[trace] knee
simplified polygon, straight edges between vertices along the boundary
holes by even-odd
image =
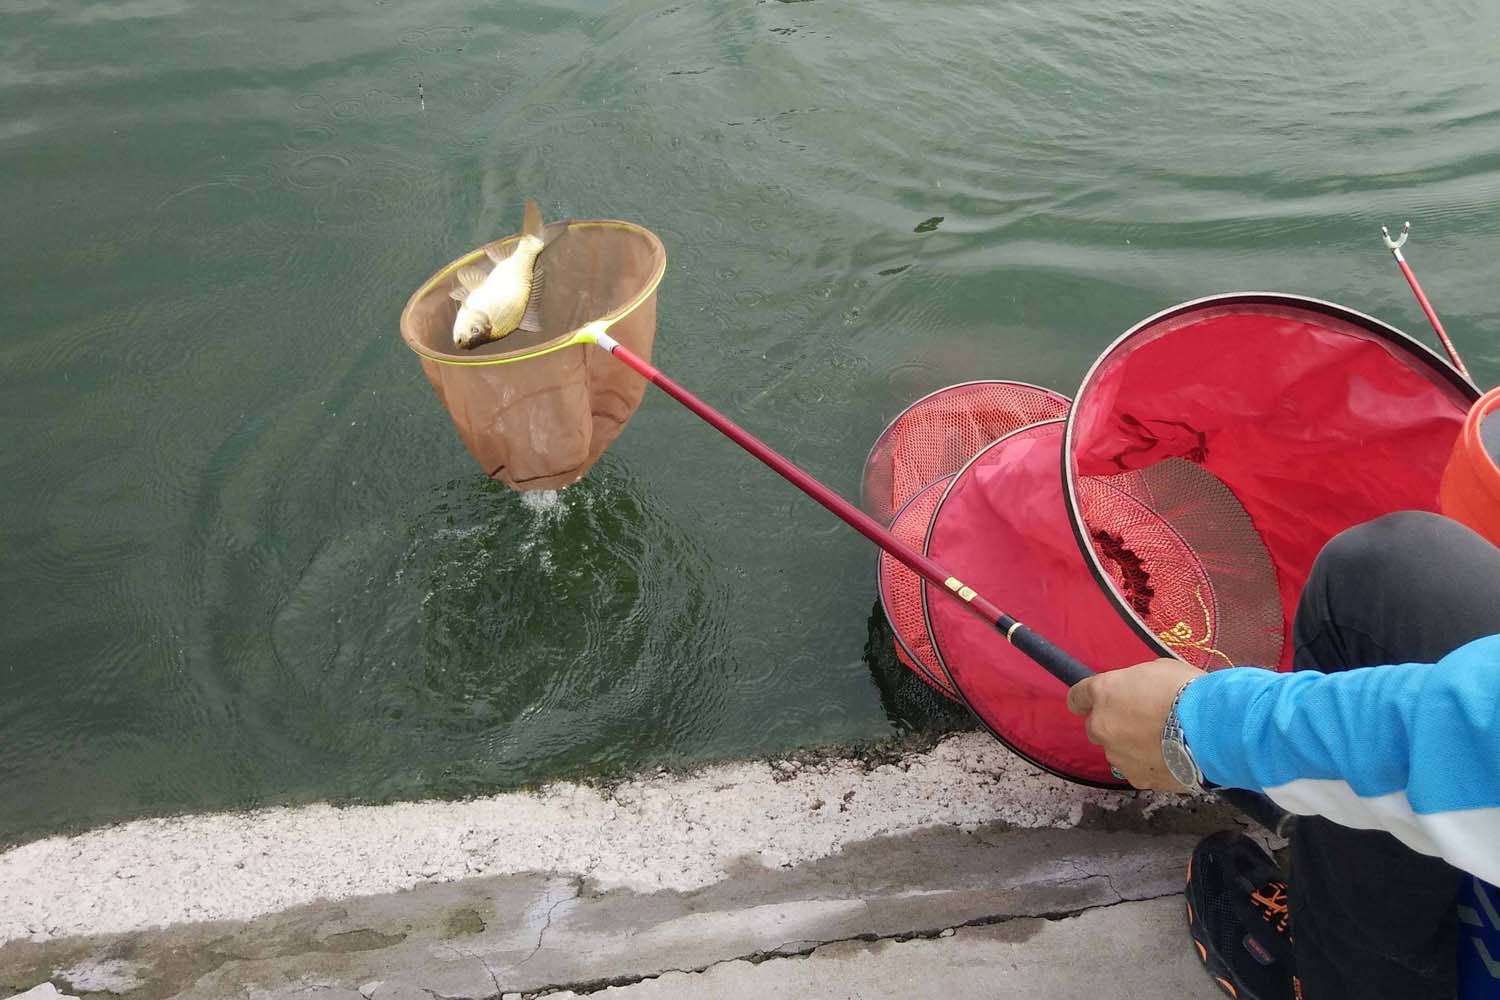
[[[1428,562],[1447,536],[1466,536],[1472,533],[1466,527],[1440,515],[1422,511],[1400,511],[1347,529],[1328,542],[1318,556],[1312,570],[1312,579],[1362,578],[1367,580],[1377,576],[1407,577],[1415,566]]]

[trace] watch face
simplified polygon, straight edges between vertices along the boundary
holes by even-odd
[[[1172,776],[1180,783],[1189,788],[1199,787],[1199,780],[1196,765],[1183,744],[1179,742],[1166,742],[1163,746],[1164,761]]]

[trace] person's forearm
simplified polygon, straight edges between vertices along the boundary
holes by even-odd
[[[1178,710],[1186,741],[1206,778],[1216,784],[1264,790],[1275,802],[1295,813],[1323,815],[1347,826],[1387,829],[1416,850],[1439,856],[1491,882],[1500,881],[1500,636],[1475,641],[1433,665],[1407,664],[1325,674],[1308,671],[1285,674],[1253,669],[1220,670],[1193,682],[1183,694]]]

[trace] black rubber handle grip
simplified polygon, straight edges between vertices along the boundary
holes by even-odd
[[[1008,634],[1008,638],[1014,646],[1069,687],[1093,676],[1094,672],[1083,663],[1053,644],[1042,635],[1019,623],[1002,619],[996,626]]]

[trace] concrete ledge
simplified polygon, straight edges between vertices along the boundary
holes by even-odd
[[[128,931],[183,922],[245,919],[309,902],[396,891],[427,882],[526,871],[585,877],[606,888],[687,890],[717,881],[746,858],[773,867],[825,857],[849,842],[941,825],[968,827],[999,822],[1023,828],[1076,826],[1087,809],[1113,811],[1134,803],[1133,797],[1083,788],[1042,774],[984,735],[966,734],[945,740],[927,752],[870,760],[820,757],[717,765],[685,776],[657,775],[603,787],[567,783],[464,802],[425,802],[341,809],[327,806],[139,821],[75,836],[36,841],[0,854],[0,941]]]
[[[841,954],[871,966],[958,950],[966,963],[1004,954],[1024,936],[1058,941],[1059,952],[1003,960],[1035,978],[1050,961],[1061,971],[1077,964],[1078,924],[1065,934],[1036,924],[1179,894],[1184,863],[1198,832],[1227,824],[1223,812],[1080,788],[1036,772],[984,736],[953,736],[927,752],[861,760],[820,757],[716,766],[688,775],[639,778],[609,788],[566,784],[468,802],[335,809],[328,807],[156,820],[24,845],[0,856],[0,997],[51,981],[70,993],[107,992],[133,997],[273,997],[315,992],[383,999],[565,993],[581,995],[689,974],[700,991],[729,965],[745,968],[745,983],[761,983],[766,962],[812,957],[765,988],[773,995],[820,996],[809,984]],[[1191,958],[1180,922],[1163,919],[1144,955],[1174,948]],[[861,996],[909,996],[893,979],[876,977]],[[867,948],[868,943],[930,939],[933,948]],[[1144,958],[1136,967],[1144,983],[1159,972]],[[1012,925],[1011,929],[942,935],[954,929]],[[829,950],[837,942],[862,942],[855,950]]]

